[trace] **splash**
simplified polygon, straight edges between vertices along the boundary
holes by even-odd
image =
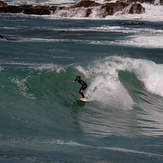
[[[107,105],[111,105],[117,108],[130,109],[131,109],[134,104],[134,101],[128,91],[120,80],[118,74],[119,71],[126,71],[130,72],[135,75],[140,82],[142,82],[146,90],[153,94],[160,95],[158,96],[163,96],[163,88],[161,83],[163,82],[163,66],[148,60],[135,59],[119,57],[109,57],[102,60],[96,61],[87,67],[86,68],[79,66],[76,67],[90,82],[89,88],[88,88],[86,93],[89,98],[90,96],[90,101],[98,101],[107,106]]]

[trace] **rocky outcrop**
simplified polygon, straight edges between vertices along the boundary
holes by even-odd
[[[116,3],[107,3],[103,5],[102,4],[102,9],[104,9],[103,16],[104,17],[108,16],[109,15],[114,15],[116,12],[121,11],[126,7],[130,5],[124,2],[117,1]]]
[[[160,5],[163,5],[163,0],[160,0]]]
[[[0,7],[7,7],[8,5],[6,2],[0,1]]]
[[[61,16],[69,15],[68,12],[74,13],[69,16],[75,16],[81,10],[85,12],[86,13],[82,15],[85,17],[89,17],[93,12],[94,11],[98,11],[100,16],[103,17],[105,17],[109,15],[113,15],[118,12],[125,10],[125,8],[129,7],[131,7],[127,10],[129,14],[141,14],[145,12],[145,10],[140,3],[132,4],[128,2],[123,2],[123,0],[120,0],[114,3],[110,3],[108,2],[110,1],[106,0],[107,2],[103,4],[98,3],[94,1],[88,0],[82,0],[82,1],[74,5],[69,7],[51,6],[42,6],[24,5],[16,6],[8,5],[7,3],[0,1],[0,12],[3,13],[22,13],[26,14],[45,15],[56,14],[56,12],[61,11]],[[127,0],[130,1],[134,1],[132,0]]]
[[[138,3],[134,4],[133,4],[129,11],[129,14],[141,14],[145,12],[145,10],[146,9],[142,8],[141,4],[136,4]]]
[[[70,7],[64,8],[67,9],[75,8],[82,7],[88,7],[86,8],[91,7],[100,6],[101,4],[94,1],[84,0],[80,2],[75,5],[74,5]]]
[[[6,7],[0,7],[0,12],[3,13],[20,13],[24,10],[18,7],[20,6],[8,6]]]
[[[136,3],[134,2],[145,3],[154,4],[155,0],[127,0],[128,3]]]
[[[48,6],[32,6],[30,7],[26,7],[28,8],[24,9],[23,13],[25,14],[29,14],[42,15],[50,15],[51,11],[50,12],[50,7]]]

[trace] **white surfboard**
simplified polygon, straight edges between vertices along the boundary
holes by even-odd
[[[84,100],[80,99],[78,100],[83,101],[87,101],[87,99],[82,99]]]
[[[84,101],[88,101],[88,97],[86,97],[86,98],[82,100],[83,99],[79,99],[79,100]]]

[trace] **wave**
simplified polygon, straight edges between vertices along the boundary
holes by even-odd
[[[62,26],[61,24],[46,26],[38,25],[40,26],[31,25],[30,31],[27,25],[15,27],[18,31],[24,30],[28,30],[24,34],[20,33],[14,36],[15,35],[7,36],[3,36],[8,39],[1,39],[0,42],[6,43],[6,41],[17,42],[37,42],[41,43],[46,42],[66,43],[68,42],[77,44],[104,45],[133,47],[144,48],[155,49],[159,48],[162,49],[163,39],[163,31],[161,27],[161,23],[146,23],[146,22],[142,25],[127,25],[124,23],[132,23],[128,20],[127,22],[120,20],[111,22],[107,25],[105,20],[99,21],[95,21],[91,20],[91,26],[88,27],[89,21],[82,21],[82,26],[80,20],[70,20],[67,22],[67,20],[63,20],[64,24]],[[72,25],[68,24],[67,23],[72,21]],[[56,20],[56,23],[59,23],[61,21]],[[41,22],[45,20],[41,19]],[[74,25],[76,23],[79,25]],[[45,21],[48,22],[48,20]],[[7,28],[9,27],[4,27]]]
[[[1,74],[2,78],[1,83],[1,90],[4,94],[4,91],[9,91],[20,96],[23,96],[28,98],[37,100],[41,99],[44,100],[48,100],[52,98],[57,99],[63,99],[66,101],[73,101],[73,99],[79,98],[78,90],[81,86],[77,84],[72,85],[71,82],[78,75],[82,76],[89,86],[85,92],[87,97],[89,97],[89,101],[97,102],[104,106],[110,105],[113,107],[119,108],[118,107],[131,109],[134,104],[135,106],[135,94],[133,97],[133,91],[137,90],[138,91],[145,90],[152,94],[158,95],[163,97],[163,89],[162,85],[163,79],[163,64],[157,64],[151,61],[147,60],[118,57],[114,57],[110,57],[89,63],[77,64],[73,64],[66,66],[57,65],[53,64],[45,64],[41,65],[29,64],[27,69],[18,68],[10,72],[6,71],[3,67]],[[3,71],[6,73],[4,77]]]
[[[163,65],[154,63],[154,62],[148,60],[127,58],[117,56],[113,56],[91,62],[81,63],[76,63],[65,66],[53,64],[25,65],[27,67],[16,67],[13,69],[10,67],[4,67],[0,74],[0,95],[1,125],[4,133],[12,132],[16,134],[25,130],[31,135],[33,134],[50,135],[65,133],[70,134],[69,132],[84,132],[96,135],[106,135],[114,133],[114,134],[127,135],[127,131],[131,130],[130,126],[128,125],[133,117],[138,116],[136,124],[142,129],[136,134],[153,135],[162,134],[162,111],[162,105],[163,89],[162,85],[163,79]],[[88,86],[84,93],[89,98],[87,102],[79,101],[80,95],[78,92],[81,86],[77,82],[73,83],[70,81],[74,80],[77,75],[80,75],[84,81],[88,84]],[[76,120],[79,111],[80,113],[80,119]],[[63,142],[50,142],[53,143],[65,143]],[[79,122],[82,127],[78,127]],[[137,115],[134,114],[138,111]]]

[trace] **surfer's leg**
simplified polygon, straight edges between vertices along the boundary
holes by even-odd
[[[85,86],[82,86],[79,91],[80,95],[81,93],[82,98],[85,98],[83,91],[87,88],[86,84]]]
[[[83,93],[83,89],[81,88],[79,91],[80,95],[81,93],[82,98],[86,98],[85,97]]]

